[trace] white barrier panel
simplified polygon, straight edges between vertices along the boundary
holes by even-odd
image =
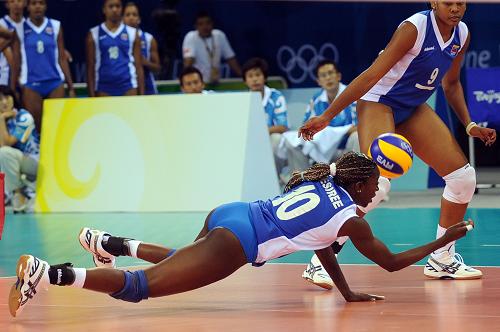
[[[44,107],[43,131],[36,205],[36,212],[105,212],[208,211],[223,203],[234,201],[247,201],[271,197],[280,193],[260,96],[256,93],[224,93],[203,95],[180,95],[46,100]]]

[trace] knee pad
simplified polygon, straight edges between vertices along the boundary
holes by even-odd
[[[362,212],[366,214],[367,213],[378,206],[382,200],[386,197],[389,192],[391,187],[391,183],[390,182],[387,178],[383,177],[380,176],[378,180],[378,186],[379,190],[376,193],[372,200],[366,207],[358,206],[358,209],[362,211]]]
[[[475,169],[468,164],[463,167],[443,177],[446,183],[443,194],[443,198],[451,202],[459,204],[466,204],[470,202],[474,193],[476,186],[476,176]]]
[[[147,282],[147,279],[143,270],[129,272],[131,271],[125,271],[125,284],[122,290],[109,295],[117,299],[136,303],[148,298],[149,294],[149,290]]]

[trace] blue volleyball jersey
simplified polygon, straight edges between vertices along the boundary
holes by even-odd
[[[64,75],[59,63],[59,51],[57,41],[60,29],[60,22],[56,20],[45,17],[41,26],[36,26],[30,19],[26,19],[22,27],[22,31],[18,31],[18,35],[20,39],[21,46],[21,53],[22,59],[20,80],[22,84],[56,80],[64,81]]]
[[[149,33],[139,30],[139,33],[141,41],[141,53],[147,60],[151,60],[151,44],[154,37]],[[144,67],[143,69],[144,71],[145,93],[148,94],[158,94],[157,89],[153,74],[148,68]]]
[[[262,101],[262,105],[267,116],[267,123],[268,127],[274,126],[281,125],[288,127],[287,109],[286,102],[285,98],[281,92],[275,89],[264,86],[264,92]]]
[[[10,81],[10,67],[6,58],[3,52],[1,52],[0,55],[0,85],[9,85]],[[16,27],[17,23],[12,20],[8,15],[6,15],[2,18],[0,18],[0,26],[11,31],[16,31]]]
[[[291,191],[266,201],[257,201],[250,203],[251,217],[256,233],[258,248],[256,263],[260,263],[301,250],[317,250],[325,248],[332,244],[337,238],[337,234],[342,225],[351,218],[356,216],[356,205],[348,193],[342,188],[334,184],[333,177],[329,176],[322,181],[305,182],[296,187]]]
[[[13,147],[18,149],[27,154],[34,159],[39,160],[39,151],[40,139],[35,127],[33,118],[31,114],[27,111],[23,109],[19,109],[15,117],[9,118],[6,122],[7,131],[8,131],[10,135],[14,136],[17,140]]]
[[[99,84],[125,87],[130,85],[130,88],[137,88],[137,79],[133,51],[133,47],[136,36],[136,29],[128,26],[122,23],[115,32],[111,32],[103,23],[100,25],[92,28],[90,31],[95,44],[95,55],[96,59],[95,66],[95,78],[96,90],[99,90]]]
[[[328,97],[327,90],[322,89],[316,93],[310,101],[305,112],[304,123],[312,117],[320,116],[324,113],[330,104]],[[331,120],[329,126],[334,127],[343,126],[351,124],[353,125],[357,125],[356,103],[354,102],[346,108]],[[341,94],[346,87],[344,84],[340,83],[338,92],[336,97]]]
[[[394,65],[386,75],[360,99],[379,102],[395,108],[406,109],[411,109],[426,102],[431,95],[441,83],[443,77],[450,67],[452,62],[461,50],[465,43],[468,35],[468,29],[465,23],[460,22],[455,28],[449,41],[444,41],[439,31],[433,11],[429,10],[412,15],[405,21],[413,24],[417,28],[418,34],[414,47],[398,62]]]

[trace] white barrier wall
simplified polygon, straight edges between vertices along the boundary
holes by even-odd
[[[225,93],[202,95],[184,95],[46,100],[44,107],[43,130],[36,207],[37,212],[93,211],[98,212],[124,211],[128,212],[183,211],[208,211],[220,204],[233,201],[246,201],[271,197],[280,193],[266,125],[259,94],[253,93]]]

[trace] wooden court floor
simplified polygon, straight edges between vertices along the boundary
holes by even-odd
[[[387,300],[370,303],[346,303],[337,290],[325,291],[304,281],[300,277],[304,266],[300,264],[268,264],[261,268],[245,267],[223,281],[195,291],[163,298],[153,299],[134,304],[117,301],[106,295],[81,290],[53,286],[46,292],[40,293],[18,318],[11,318],[4,300],[0,304],[0,331],[11,332],[42,331],[255,331],[480,331],[500,331],[500,268],[483,268],[485,279],[470,281],[446,281],[425,279],[420,265],[399,272],[389,273],[376,266],[360,265],[344,265],[343,269],[353,290],[385,295]],[[2,278],[0,282],[0,298],[6,299],[13,278]]]
[[[500,209],[468,209],[468,216],[476,221],[476,228],[457,244],[457,249],[471,266],[491,266],[482,269],[485,275],[483,280],[465,281],[439,281],[426,279],[422,272],[422,266],[412,267],[396,273],[389,273],[374,265],[348,265],[370,263],[348,243],[338,258],[353,290],[385,295],[387,300],[375,303],[346,303],[337,290],[325,291],[302,280],[301,273],[311,256],[311,252],[300,252],[281,258],[278,262],[291,264],[267,264],[261,268],[245,267],[223,281],[198,290],[165,298],[153,299],[134,304],[118,301],[106,295],[68,288],[53,287],[37,296],[18,318],[11,318],[7,308],[8,294],[19,254],[31,253],[54,264],[70,261],[78,267],[93,267],[91,256],[83,252],[77,240],[78,231],[85,226],[106,230],[114,234],[178,248],[192,241],[203,224],[206,213],[108,214],[83,213],[59,214],[8,215],[0,248],[0,332],[63,331],[121,331],[218,331],[349,331],[454,331],[477,331],[481,332],[500,331],[500,224],[498,220]],[[368,218],[375,234],[394,252],[400,252],[425,243],[434,238],[439,209],[388,209],[380,208],[372,212]],[[143,262],[134,259],[119,257],[118,266],[135,266]]]

